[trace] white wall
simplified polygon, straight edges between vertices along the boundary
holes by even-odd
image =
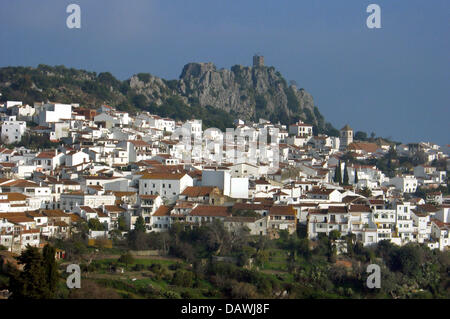
[[[222,190],[223,190],[223,194],[227,196],[230,196],[231,186],[231,176],[229,172],[227,171],[221,171],[203,170],[202,173],[202,186],[215,186]]]
[[[248,178],[231,178],[231,190],[230,197],[235,198],[248,198],[248,194],[249,184]]]

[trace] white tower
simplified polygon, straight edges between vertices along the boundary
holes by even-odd
[[[348,146],[350,144],[353,142],[353,130],[347,123],[340,131],[340,146],[341,150],[345,150]]]

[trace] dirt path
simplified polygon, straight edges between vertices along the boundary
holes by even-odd
[[[183,262],[183,260],[179,258],[167,256],[138,256],[134,255],[132,256],[136,259],[142,259],[159,260],[163,260],[177,262]],[[95,254],[92,258],[93,260],[110,259],[119,259],[121,255],[117,254],[103,254],[99,253],[101,254]],[[84,257],[91,258],[91,256],[90,256],[86,256]]]
[[[265,270],[261,270],[259,271],[266,274],[279,275],[277,274],[282,275],[287,274],[289,273],[285,271],[275,270],[266,269]]]

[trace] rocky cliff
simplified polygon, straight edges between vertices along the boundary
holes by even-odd
[[[307,109],[313,113],[314,103],[310,94],[303,90],[299,90],[294,86],[289,86],[280,74],[272,67],[246,67],[238,65],[231,68],[231,70],[223,69],[217,70],[213,63],[190,63],[183,68],[178,87],[181,95],[197,99],[201,105],[211,105],[228,112],[233,111],[236,115],[245,119],[255,119],[256,115],[270,117],[276,114],[289,118],[299,116],[306,119],[302,111]]]
[[[41,65],[37,68],[11,67],[0,69],[0,91],[3,95],[2,99],[21,100],[29,103],[46,100],[79,103],[86,106],[98,107],[100,103],[106,103],[123,110],[134,111],[141,109],[181,119],[191,116],[202,117],[212,117],[211,113],[226,114],[234,119],[257,120],[263,118],[276,122],[288,124],[301,119],[314,125],[318,131],[326,131],[332,128],[330,124],[326,123],[314,103],[312,96],[303,89],[299,89],[294,85],[289,85],[280,73],[273,67],[260,66],[256,67],[234,66],[230,69],[217,69],[213,63],[190,63],[185,65],[178,80],[166,80],[147,73],[139,73],[124,81],[119,81],[108,72],[98,74],[81,70],[69,69],[62,66],[53,67]]]

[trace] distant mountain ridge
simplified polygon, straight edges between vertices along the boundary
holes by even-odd
[[[36,68],[26,67],[10,67],[0,68],[0,90],[3,100],[21,100],[29,104],[39,101],[52,101],[64,103],[79,103],[80,105],[93,108],[105,103],[125,111],[133,112],[144,110],[157,114],[183,120],[194,117],[204,119],[205,125],[222,128],[230,127],[232,120],[237,118],[256,121],[261,117],[276,123],[289,124],[301,120],[314,125],[316,131],[336,135],[337,131],[330,124],[326,122],[315,105],[312,96],[303,89],[297,89],[295,85],[289,85],[279,72],[273,67],[262,66],[250,67],[235,65],[230,69],[217,69],[213,63],[188,63],[184,67],[178,80],[166,80],[147,73],[139,73],[124,81],[117,80],[110,72],[98,73],[57,66],[40,65]]]

